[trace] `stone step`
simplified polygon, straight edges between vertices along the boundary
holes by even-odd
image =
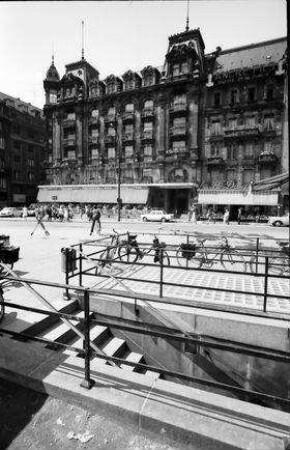
[[[142,359],[143,359],[143,355],[139,353],[134,352],[130,352],[124,359],[127,359],[125,360],[136,364],[141,363]],[[135,367],[124,364],[122,364],[121,367],[123,369],[133,371],[135,370]]]
[[[97,325],[90,329],[90,340],[96,344],[97,346],[102,345],[103,341],[104,343],[108,337],[112,335],[108,327]],[[83,339],[79,337],[77,337],[72,343],[71,341],[71,345],[78,348],[83,348]],[[76,353],[69,349],[64,351],[65,354],[74,354]]]
[[[102,351],[108,356],[116,356],[122,357],[122,352],[123,354],[127,347],[126,341],[120,338],[113,337],[111,340],[102,347]]]
[[[73,339],[76,335],[76,333],[65,323],[59,320],[58,324],[54,325],[40,334],[39,336],[52,341],[57,342],[63,343],[67,343]],[[84,317],[84,313],[82,310],[77,313],[78,314],[74,314],[76,318],[82,318]],[[71,321],[73,325],[75,325],[78,329],[82,329],[82,324],[74,321]]]

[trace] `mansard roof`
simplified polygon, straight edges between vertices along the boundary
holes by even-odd
[[[280,60],[282,59],[287,47],[287,42],[286,37],[268,41],[266,41],[241,47],[234,48],[222,51],[218,54],[215,64],[214,74],[218,74],[223,72],[227,72],[233,70],[251,68],[263,65],[264,66],[277,65]]]

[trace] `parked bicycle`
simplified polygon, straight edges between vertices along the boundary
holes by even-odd
[[[233,271],[248,271],[247,263],[243,255],[232,246],[230,244],[227,237],[223,235],[221,244],[216,247],[216,249],[212,248],[208,248],[204,245],[205,239],[196,239],[198,244],[193,243],[181,244],[177,250],[176,255],[178,264],[182,267],[210,269],[214,264],[220,264],[224,270]]]
[[[280,254],[276,256],[269,257],[268,264],[268,273],[270,274],[284,276],[290,276],[290,255],[289,242],[279,242],[280,250]],[[265,257],[259,257],[257,266],[257,259],[255,255],[249,262],[251,272],[256,274],[257,268],[259,273],[265,273]]]
[[[137,241],[137,234],[130,234],[129,232],[127,233],[128,237],[127,240],[121,242],[119,250],[119,255],[121,260],[133,263],[144,258],[146,256],[152,255],[154,263],[159,263],[168,266],[170,265],[170,258],[168,252],[165,250],[167,246],[165,242],[160,242],[159,238],[155,235],[152,243],[149,247],[145,247],[140,250],[139,245]]]

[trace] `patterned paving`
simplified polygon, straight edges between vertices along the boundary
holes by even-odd
[[[210,303],[214,305],[222,305],[259,310],[263,310],[263,295],[260,296],[256,294],[263,294],[264,290],[264,278],[251,275],[233,274],[208,271],[188,270],[173,268],[164,268],[163,281],[175,284],[172,286],[164,286],[163,291],[163,296],[173,297],[177,297],[188,301],[192,300],[200,302]],[[153,267],[145,266],[131,266],[123,271],[119,268],[119,273],[116,271],[113,276],[120,276],[123,278],[122,283],[131,290],[137,292],[155,295],[159,295],[160,270],[160,266]],[[275,297],[267,297],[267,311],[286,314],[290,314],[290,287],[288,279],[272,278],[268,278],[268,292]],[[102,287],[118,289],[123,289],[114,278],[109,277],[104,279],[100,279],[97,283],[98,287]],[[241,291],[244,293],[237,293],[227,292],[228,289]],[[222,289],[222,291],[213,291],[206,288],[215,288]],[[274,296],[279,295],[286,297],[281,299]]]

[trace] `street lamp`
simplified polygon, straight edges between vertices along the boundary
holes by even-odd
[[[112,121],[109,125],[114,128],[115,134],[115,140],[117,143],[117,195],[118,215],[118,222],[122,221],[121,220],[121,209],[122,205],[121,192],[121,142],[119,134],[117,128],[117,117],[114,124]]]

